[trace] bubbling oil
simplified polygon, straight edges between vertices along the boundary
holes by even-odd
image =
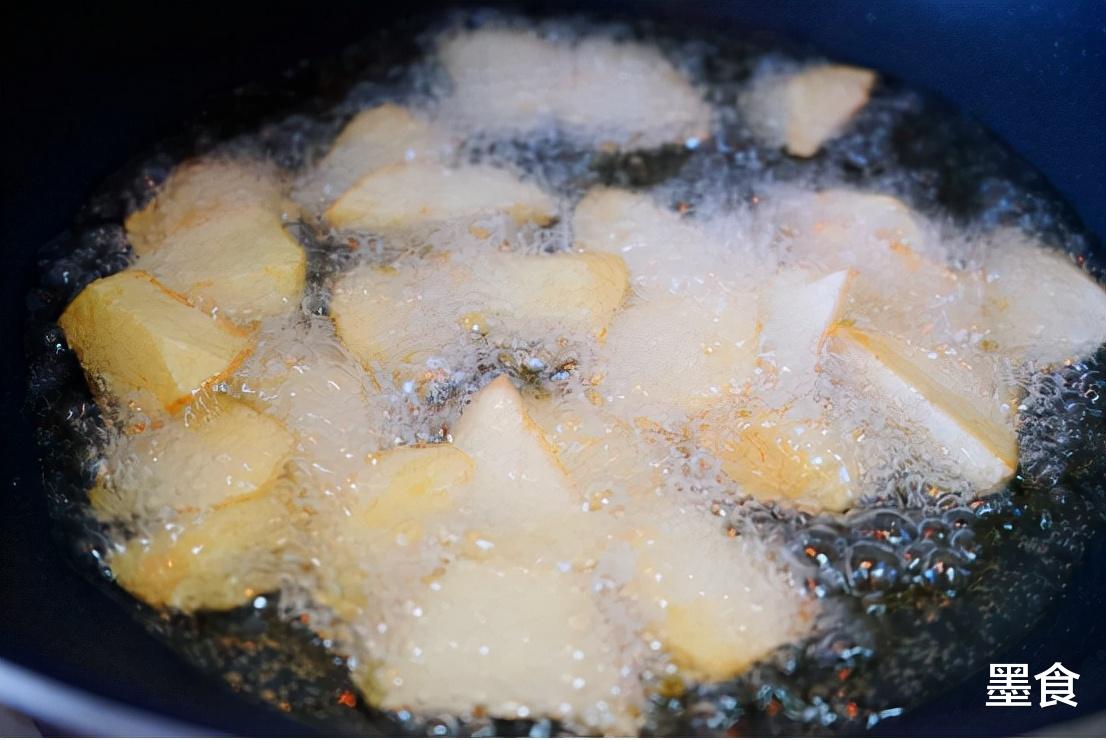
[[[89,515],[85,491],[98,473],[119,463],[117,428],[127,409],[96,409],[53,320],[86,283],[131,262],[120,222],[184,156],[260,156],[275,161],[293,179],[316,163],[352,112],[393,100],[435,116],[448,107],[450,89],[432,53],[440,37],[469,24],[535,28],[553,38],[633,38],[657,45],[712,103],[712,136],[638,152],[598,147],[580,129],[548,123],[536,129],[470,133],[453,141],[450,162],[486,163],[509,169],[557,196],[561,217],[548,227],[521,227],[493,217],[472,227],[434,226],[395,238],[331,231],[307,205],[302,215],[288,214],[290,228],[309,254],[308,288],[297,311],[266,320],[247,364],[216,390],[260,405],[294,428],[300,442],[280,484],[320,510],[333,505],[373,454],[390,447],[446,441],[465,401],[501,373],[534,396],[569,400],[585,396],[602,362],[588,337],[567,335],[559,342],[491,342],[464,336],[439,348],[428,365],[406,373],[370,373],[338,340],[327,312],[336,280],[359,264],[414,266],[429,252],[445,252],[459,264],[479,264],[491,249],[538,255],[568,252],[573,242],[571,209],[596,185],[637,188],[661,204],[688,212],[722,246],[661,285],[634,285],[637,298],[653,290],[681,294],[709,282],[724,293],[749,293],[786,258],[771,209],[789,194],[844,186],[894,195],[921,213],[942,262],[959,267],[981,265],[994,229],[1010,225],[1074,254],[1087,255],[1091,245],[1072,217],[1036,174],[979,129],[937,103],[892,81],[883,82],[846,132],[809,161],[787,157],[744,120],[740,103],[761,74],[807,63],[811,55],[793,47],[674,32],[644,24],[598,24],[587,18],[533,20],[480,12],[393,29],[345,55],[348,66],[324,87],[348,91],[340,101],[313,98],[315,79],[303,81],[303,110],[275,114],[167,148],[119,175],[91,202],[72,233],[44,252],[41,285],[32,297],[32,395],[41,411],[53,511],[85,563],[103,571],[115,542],[167,525],[165,512],[104,526]],[[964,487],[955,470],[933,472],[911,438],[890,428],[865,450],[864,497],[844,515],[813,514],[748,498],[718,473],[717,461],[678,432],[680,418],[635,440],[647,448],[658,497],[716,517],[719,536],[769,547],[789,567],[796,588],[820,604],[808,632],[730,681],[685,685],[663,648],[639,643],[639,624],[612,599],[601,604],[619,659],[638,672],[619,686],[642,707],[645,732],[691,734],[854,731],[900,713],[976,667],[1038,616],[1066,579],[1106,513],[1102,463],[1092,452],[1104,439],[1101,356],[1050,373],[1010,367],[1008,381],[1022,389],[1019,474],[1005,490],[982,497]],[[361,698],[348,673],[373,656],[372,629],[402,616],[385,611],[367,630],[343,621],[314,598],[335,557],[308,528],[293,535],[279,577],[281,588],[231,612],[165,615],[136,605],[141,620],[204,670],[314,726],[351,734],[380,730],[448,734],[542,734],[589,729],[536,718],[508,721],[478,715],[430,716],[407,710],[379,713]],[[855,419],[877,416],[864,392],[818,388]],[[627,480],[597,482],[606,506],[630,506]],[[373,584],[379,603],[404,600],[385,578]],[[428,278],[423,287],[431,304],[443,309],[451,298]],[[621,567],[616,558],[600,565],[599,576],[617,583]],[[429,561],[442,556],[434,545],[418,555]]]

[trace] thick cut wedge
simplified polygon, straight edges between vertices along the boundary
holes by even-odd
[[[153,607],[167,607],[189,612],[201,609],[229,609],[248,602],[258,595],[279,588],[281,571],[280,554],[288,544],[290,509],[276,497],[261,496],[228,505],[185,520],[177,526],[158,530],[148,538],[132,538],[123,550],[112,554],[109,564],[119,584]]]
[[[508,171],[484,165],[473,165],[451,168],[437,163],[417,162],[382,167],[361,178],[326,210],[325,218],[334,228],[374,232],[391,232],[428,224],[474,220],[487,215],[504,214],[519,223],[532,222],[543,224],[551,222],[558,212],[555,200],[535,185],[521,181]]]
[[[613,416],[580,395],[565,397],[526,398],[526,410],[540,428],[579,490],[584,494],[588,508],[596,510],[627,501],[631,497],[651,493],[658,484],[656,464],[650,457],[650,451],[637,436],[631,424]]]
[[[717,457],[724,472],[740,486],[742,491],[760,500],[791,502],[813,510],[844,511],[855,501],[860,491],[856,448],[851,438],[823,417],[802,418],[783,409],[757,412],[750,417],[734,419],[721,417],[711,419],[700,432],[700,443]]]
[[[311,208],[329,205],[336,198],[347,191],[361,178],[382,167],[413,161],[434,161],[448,142],[448,134],[427,120],[398,105],[387,103],[360,112],[351,119],[335,140],[328,153],[296,184],[294,195],[299,202]]]
[[[619,255],[627,263],[635,290],[643,295],[661,295],[699,285],[712,273],[718,270],[720,245],[697,223],[657,204],[648,196],[619,189],[600,188],[592,190],[577,206],[573,219],[574,241],[576,246],[586,251],[606,252]]]
[[[821,277],[802,271],[788,270],[775,278],[759,295],[758,305],[761,330],[759,340],[761,356],[775,372],[775,383],[770,392],[776,405],[781,405],[809,392],[814,383],[827,333],[841,317],[846,304],[846,297],[853,274],[849,271],[839,271]]]
[[[113,396],[120,397],[137,390],[151,392],[167,410],[173,411],[190,401],[194,392],[229,374],[250,352],[249,336],[237,328],[208,316],[143,272],[129,270],[96,281],[87,286],[67,308],[58,321],[93,384]]]
[[[183,229],[193,228],[241,211],[260,211],[280,217],[286,209],[283,193],[283,184],[275,169],[262,163],[230,160],[202,159],[188,162],[176,168],[149,204],[126,219],[125,226],[128,239],[137,255],[141,256],[156,250],[168,236]]]
[[[283,196],[283,183],[275,169],[257,162],[210,160],[199,160],[179,166],[162,187],[153,201],[144,209],[128,217],[126,224],[128,237],[139,258],[135,267],[154,275],[169,288],[185,295],[191,302],[207,311],[218,312],[238,322],[251,322],[295,307],[303,290],[306,260],[302,247],[284,230],[283,217],[287,208]]]
[[[796,72],[771,72],[756,79],[744,99],[744,113],[769,141],[783,145],[789,154],[799,157],[811,157],[819,151],[825,142],[839,135],[853,116],[866,105],[876,78],[875,73],[866,69],[841,65],[818,65]]]
[[[180,512],[194,512],[222,506],[261,494],[276,480],[292,451],[293,437],[280,422],[237,401],[221,396],[211,409],[200,409],[188,419],[177,417],[170,418],[159,428],[123,439],[110,457],[118,462],[112,474],[112,488],[93,500],[93,504],[101,513],[119,518],[159,514],[168,509]]]
[[[442,104],[445,115],[459,127],[501,132],[523,130],[554,124],[590,141],[610,143],[625,148],[648,148],[710,136],[710,108],[684,76],[657,49],[636,43],[589,37],[574,44],[549,40],[524,30],[484,29],[452,36],[441,45],[440,58],[453,83],[453,95]]]
[[[388,648],[380,666],[357,675],[364,691],[386,710],[417,706],[427,711],[465,715],[478,709],[490,716],[510,719],[541,716],[617,732],[628,732],[634,725],[624,713],[628,702],[616,649],[617,638],[576,576],[548,568],[522,568],[499,563],[462,560],[453,564],[435,581],[436,589],[427,589],[417,598],[418,616],[393,625],[387,638]]]
[[[602,254],[564,254],[533,256],[498,253],[461,265],[444,258],[398,268],[360,267],[343,276],[334,289],[330,309],[338,335],[348,348],[368,366],[423,365],[429,357],[448,353],[450,347],[469,339],[485,337],[493,343],[527,340],[553,341],[559,338],[601,338],[628,291],[628,276],[620,257]]]
[[[923,435],[933,442],[938,460],[950,465],[977,491],[990,491],[1003,484],[1014,474],[1018,459],[1018,441],[1011,410],[1016,400],[1015,391],[1005,387],[985,363],[968,366],[934,352],[927,351],[890,336],[866,332],[840,325],[832,332],[831,349],[842,361],[843,382],[855,383],[863,393],[874,395],[898,413],[914,434]]]
[[[204,310],[223,315],[238,323],[250,322],[297,308],[304,286],[306,263],[305,251],[285,229],[279,214],[255,208],[244,209],[219,214],[201,223],[174,231],[135,263],[135,268],[146,271],[170,288],[187,296],[190,301]]]
[[[605,376],[599,390],[614,413],[623,418],[633,419],[642,416],[662,421],[675,414],[692,413],[741,391],[751,377],[757,356],[757,312],[755,295],[728,295],[713,299],[690,296],[671,296],[645,301],[624,309],[612,322],[603,351]]]
[[[1020,232],[1007,230],[994,235],[985,262],[986,299],[984,321],[999,353],[1020,360],[1029,360],[1039,365],[1053,365],[1081,359],[1093,353],[1106,341],[1106,290],[1067,254],[1043,248]]]
[[[453,444],[474,459],[475,471],[470,488],[461,499],[461,514],[486,545],[483,552],[472,553],[479,557],[491,556],[520,565],[563,563],[577,565],[597,556],[603,534],[598,513],[589,511],[581,492],[567,473],[554,448],[527,412],[522,398],[506,376],[500,376],[474,396],[452,432]],[[572,537],[563,536],[568,531],[574,532]]]
[[[660,501],[650,517],[639,515],[630,539],[636,560],[634,577],[624,590],[638,604],[649,626],[649,634],[659,639],[690,680],[716,681],[734,677],[773,649],[801,637],[811,624],[815,606],[791,584],[787,575],[774,561],[764,544],[747,537],[729,538],[723,519],[689,508],[683,510],[670,502]]]

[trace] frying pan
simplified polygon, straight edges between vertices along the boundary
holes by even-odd
[[[254,81],[280,83],[282,72],[304,58],[332,55],[371,29],[440,4],[410,0],[401,5],[362,3],[181,4],[159,16],[149,4],[93,5],[69,11],[42,4],[23,9],[2,23],[12,37],[4,47],[0,112],[4,127],[2,244],[4,261],[3,458],[0,499],[0,700],[65,731],[154,735],[220,732],[257,735],[312,734],[312,730],[201,675],[134,621],[126,605],[108,596],[75,569],[50,518],[32,422],[25,413],[26,368],[22,352],[24,316],[38,248],[64,229],[94,186],[124,162],[171,133],[198,110],[267,109],[289,102],[285,96],[259,93]],[[808,3],[701,2],[536,2],[521,4],[523,11],[582,10],[638,15],[711,28],[777,33],[810,42],[828,55],[873,67],[936,93],[988,126],[1045,175],[1095,234],[1106,233],[1106,2],[1070,0],[1044,3],[843,0]],[[1068,589],[1031,632],[993,661],[1046,666],[1057,660],[1080,673],[1078,709],[985,710],[983,672],[902,717],[876,725],[876,734],[1014,734],[1060,723],[1065,732],[1103,735],[1106,681],[1106,543],[1100,532]]]

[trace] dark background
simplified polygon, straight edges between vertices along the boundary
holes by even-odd
[[[24,379],[20,330],[32,251],[64,228],[92,188],[116,168],[192,118],[210,96],[252,81],[272,81],[301,59],[334,53],[388,19],[408,16],[434,3],[304,2],[83,3],[72,7],[42,1],[0,11],[0,126],[0,272],[4,279],[0,317],[4,330],[2,399],[4,434],[0,483],[0,531],[20,534],[0,538],[0,657],[31,665],[73,683],[188,719],[246,733],[276,733],[293,730],[273,713],[243,714],[234,698],[219,687],[202,684],[159,643],[135,629],[127,613],[67,568],[51,546],[31,428],[21,413]],[[824,0],[820,2],[567,2],[555,6],[568,10],[589,5],[612,11],[647,9],[660,17],[777,31],[813,42],[830,55],[874,67],[936,92],[990,127],[1043,172],[1101,238],[1106,234],[1106,3],[1099,0],[929,0]],[[1106,646],[1102,614],[1093,600],[1075,597],[1005,660],[1030,663],[1036,672],[1056,660],[1082,659],[1098,671],[1078,683],[1082,709],[1106,705]],[[893,732],[1016,734],[1031,724],[1075,715],[1064,708],[1042,717],[1009,710],[982,710],[984,678],[979,675],[916,718],[886,727]],[[1106,553],[1097,548],[1077,587],[1089,592],[1105,583]],[[183,696],[172,688],[191,683],[195,687]]]

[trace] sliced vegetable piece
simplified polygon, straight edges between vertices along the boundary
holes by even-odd
[[[258,595],[279,588],[281,576],[280,554],[287,545],[291,514],[288,506],[277,497],[262,496],[240,501],[188,518],[170,528],[160,529],[149,536],[132,539],[109,559],[109,564],[119,584],[137,597],[154,607],[166,607],[188,612],[204,609],[229,609],[248,602]]]
[[[1100,284],[1067,254],[1044,248],[1022,233],[1012,230],[1005,230],[992,237],[991,247],[985,259],[986,302],[984,308],[984,322],[990,331],[989,338],[995,343],[1000,354],[1046,366],[1082,359],[1097,350],[1106,340],[1106,292]]]
[[[161,513],[166,508],[180,512],[195,512],[222,506],[261,494],[275,481],[292,451],[293,437],[280,422],[238,401],[220,395],[213,408],[200,410],[189,418],[172,417],[158,428],[122,439],[119,446],[109,457],[118,463],[113,471],[110,489],[99,489],[101,494],[91,502],[100,513],[120,518]]]
[[[503,213],[519,223],[532,222],[545,225],[555,218],[558,210],[554,199],[535,185],[521,181],[508,171],[485,165],[470,165],[454,168],[431,162],[414,162],[383,167],[363,177],[337,199],[325,212],[325,219],[335,228],[376,232],[390,232],[438,222],[469,221],[492,214]]]
[[[925,435],[934,443],[937,460],[947,461],[976,491],[990,491],[1002,485],[1014,474],[1018,460],[1018,441],[1011,410],[1016,404],[1016,390],[1005,387],[986,364],[969,365],[887,335],[866,332],[840,324],[832,331],[831,348],[843,361],[841,382],[855,382],[863,392],[875,394],[898,411],[916,434]]]
[[[313,208],[330,205],[336,198],[347,191],[364,176],[380,168],[411,161],[434,160],[448,142],[446,132],[408,109],[389,102],[357,113],[346,125],[333,143],[329,151],[296,185],[294,195],[300,203]]]
[[[191,305],[182,297],[169,291],[146,272],[128,270],[96,281],[87,286],[67,308],[58,321],[91,381],[101,390],[117,398],[134,391],[149,391],[170,411],[174,411],[190,401],[194,392],[231,373],[251,350],[249,336],[239,329],[210,317]]]
[[[447,38],[440,48],[440,58],[453,83],[453,95],[442,104],[444,112],[456,126],[499,132],[525,130],[556,123],[579,137],[627,148],[652,148],[668,143],[684,144],[688,139],[704,139],[710,135],[710,108],[696,89],[657,49],[643,44],[592,37],[573,44],[545,39],[529,31],[492,28],[463,33]]]

